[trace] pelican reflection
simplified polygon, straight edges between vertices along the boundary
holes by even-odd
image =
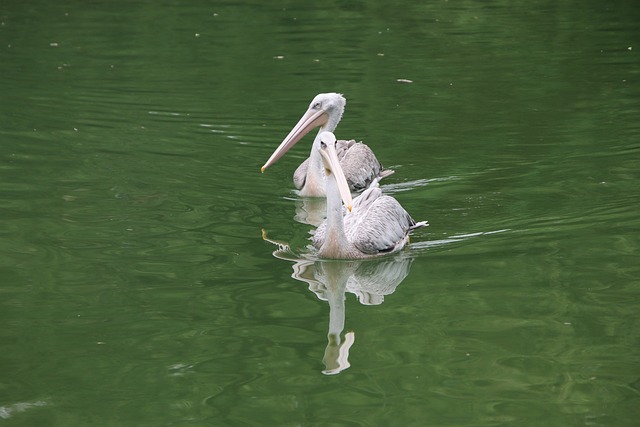
[[[310,290],[315,293],[318,298],[329,303],[329,313],[328,342],[323,359],[325,368],[322,372],[327,375],[337,374],[349,367],[349,350],[355,342],[355,331],[348,331],[343,335],[345,327],[346,313],[345,304],[347,292],[355,294],[359,302],[364,305],[378,305],[383,303],[385,296],[393,293],[397,287],[408,275],[413,258],[400,255],[395,257],[378,260],[341,261],[337,260],[322,261],[298,260],[293,266],[293,278],[307,283]]]
[[[295,213],[294,220],[303,224],[308,224],[317,227],[326,219],[327,202],[326,198],[306,198],[295,199]]]

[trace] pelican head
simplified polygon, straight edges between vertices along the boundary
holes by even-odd
[[[324,168],[328,180],[334,180],[343,202],[350,212],[352,208],[352,198],[350,189],[339,161],[336,149],[336,139],[334,133],[325,131],[320,134],[320,146],[318,149],[321,155]],[[326,197],[330,197],[328,193]]]
[[[316,96],[310,104],[308,109],[264,165],[260,168],[262,172],[277,161],[281,157],[294,145],[308,133],[315,128],[320,127],[320,131],[334,131],[343,114],[346,102],[345,98],[341,94],[335,93],[323,93]]]

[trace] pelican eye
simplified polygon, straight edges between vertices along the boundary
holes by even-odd
[[[327,147],[326,143],[322,140],[321,141],[321,146],[322,148],[326,148]]]
[[[319,102],[318,102],[314,104],[312,108],[315,109],[319,109],[321,107],[321,103]]]

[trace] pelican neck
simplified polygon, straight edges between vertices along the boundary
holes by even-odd
[[[326,189],[327,209],[325,245],[335,246],[332,248],[341,252],[346,251],[345,243],[348,242],[344,229],[344,223],[342,207],[342,200],[334,174],[326,177]]]

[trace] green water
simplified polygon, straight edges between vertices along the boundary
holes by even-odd
[[[142,1],[46,2],[40,0],[0,4],[0,424],[11,426],[636,426],[640,415],[640,8],[633,2],[380,2],[162,2]],[[382,190],[395,196],[416,220],[428,220],[431,225],[414,233],[409,250],[387,260],[358,263],[312,262],[305,257],[309,226],[301,222],[311,208],[293,192],[292,171],[309,154],[309,137],[263,175],[259,169],[318,92],[342,91],[349,102],[337,136],[364,140],[396,174],[383,182]],[[262,239],[263,228],[269,237],[291,245],[288,253]]]

